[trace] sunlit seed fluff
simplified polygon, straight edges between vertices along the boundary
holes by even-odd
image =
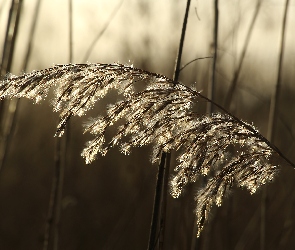
[[[87,165],[95,160],[97,155],[105,155],[111,147],[118,146],[120,151],[124,154],[130,154],[132,147],[148,145],[153,145],[151,159],[152,163],[159,163],[163,151],[169,152],[173,150],[177,151],[177,162],[175,168],[175,176],[171,182],[171,195],[176,198],[180,196],[188,184],[196,181],[198,176],[212,173],[212,178],[201,187],[196,197],[196,211],[198,231],[199,236],[214,204],[220,206],[233,184],[246,188],[253,194],[262,185],[273,179],[278,168],[268,162],[274,151],[266,142],[255,127],[229,115],[219,113],[203,116],[193,111],[194,104],[202,97],[200,93],[180,83],[176,83],[164,76],[139,69],[127,65],[113,64],[87,64],[56,65],[49,69],[16,76],[8,75],[6,79],[0,82],[0,98],[25,97],[39,102],[46,97],[50,88],[55,87],[52,105],[54,111],[59,112],[60,118],[56,135],[61,136],[64,132],[66,125],[72,116],[82,116],[95,107],[97,102],[107,95],[111,90],[116,90],[122,100],[115,102],[104,108],[104,115],[90,121],[85,126],[85,132],[93,133],[94,139],[88,143],[82,153]],[[106,131],[111,126],[115,126],[114,130],[110,129],[111,134],[106,136]]]
[[[131,145],[127,143],[122,143],[120,149],[121,153],[123,153],[125,155],[129,155],[131,152]]]

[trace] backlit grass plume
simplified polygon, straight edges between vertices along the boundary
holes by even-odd
[[[208,175],[212,176],[196,195],[196,211],[198,228],[200,233],[206,220],[211,207],[215,204],[220,206],[224,197],[233,185],[244,187],[253,193],[262,185],[271,180],[276,172],[277,168],[269,162],[270,156],[276,152],[280,154],[253,126],[244,122],[229,114],[219,106],[226,114],[219,113],[205,116],[194,112],[194,107],[200,98],[210,101],[198,92],[180,83],[171,80],[164,76],[128,66],[117,64],[71,64],[67,65],[57,65],[51,68],[17,76],[8,75],[0,84],[0,98],[15,97],[19,98],[23,97],[31,99],[38,103],[46,97],[50,88],[54,87],[54,98],[52,102],[53,110],[60,113],[60,121],[57,127],[56,136],[62,136],[67,123],[72,116],[81,116],[94,107],[95,103],[102,98],[111,90],[117,90],[121,100],[107,107],[106,116],[99,116],[86,123],[85,131],[94,134],[94,139],[88,142],[82,153],[86,163],[91,163],[98,154],[105,155],[111,147],[118,146],[122,153],[129,154],[132,147],[144,146],[149,144],[153,144],[152,162],[158,162],[162,151],[169,152],[173,150],[177,151],[177,165],[175,169],[175,174],[171,182],[171,195],[176,198],[180,196],[184,188],[188,183],[196,181],[200,175]],[[105,138],[106,129],[117,124],[117,131],[108,142]]]

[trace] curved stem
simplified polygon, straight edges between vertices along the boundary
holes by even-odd
[[[210,59],[214,58],[211,56],[207,56],[209,57],[204,57],[196,58],[190,61],[183,66],[179,69],[179,73],[181,71],[186,67],[192,63],[198,60],[205,59]]]
[[[254,129],[249,125],[245,123],[241,120],[232,114],[223,107],[215,102],[204,96],[200,94],[200,93],[189,88],[184,85],[181,85],[187,88],[187,90],[193,93],[194,93],[194,95],[199,97],[209,102],[210,102],[221,110],[225,113],[229,115],[233,118],[240,124],[242,125],[253,133],[258,138],[265,143],[270,147],[281,157],[290,165],[295,169],[295,163],[292,162],[273,144],[257,131]]]

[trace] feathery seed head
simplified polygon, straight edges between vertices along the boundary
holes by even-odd
[[[181,195],[186,185],[197,180],[199,175],[212,175],[204,187],[200,189],[196,197],[196,210],[198,230],[198,236],[204,226],[211,208],[214,204],[220,206],[224,198],[234,184],[246,188],[253,194],[262,185],[273,179],[278,167],[270,164],[269,159],[274,151],[253,126],[229,115],[218,113],[210,115],[202,116],[193,111],[193,106],[198,99],[202,97],[200,93],[182,84],[174,82],[164,76],[128,66],[117,64],[79,64],[57,65],[51,68],[39,71],[35,71],[19,76],[7,75],[5,79],[0,82],[0,99],[15,97],[19,98],[23,97],[31,99],[38,103],[46,97],[50,88],[55,87],[54,98],[52,102],[53,110],[59,112],[60,120],[55,134],[61,137],[71,116],[84,116],[101,99],[105,97],[110,90],[116,90],[123,100],[109,105],[105,116],[100,116],[87,122],[84,131],[93,134],[95,138],[87,143],[81,155],[85,158],[87,165],[95,160],[97,155],[105,155],[111,147],[118,146],[121,152],[125,154],[130,154],[131,148],[152,144],[153,150],[151,159],[153,163],[158,162],[162,151],[169,152],[174,149],[177,153],[177,164],[175,168],[176,173],[170,184],[172,196],[176,198]],[[106,141],[105,136],[106,129],[111,126],[115,126],[120,122],[118,128],[110,141]]]

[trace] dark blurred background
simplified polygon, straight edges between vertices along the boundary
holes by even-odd
[[[89,135],[82,135],[82,124],[88,117],[71,119],[63,191],[59,244],[61,249],[147,249],[157,170],[157,166],[150,163],[151,148],[147,147],[132,150],[132,155],[124,156],[114,149],[104,157],[100,157],[92,165],[86,165],[80,154]],[[95,0],[73,0],[73,63],[91,62],[132,64],[136,67],[162,74],[172,78],[175,60],[178,48],[186,1],[166,0]],[[52,112],[49,99],[37,105],[27,100],[20,100],[15,127],[0,175],[0,249],[42,249],[54,168],[55,130],[59,116]],[[210,220],[200,238],[195,239],[194,210],[195,205],[194,196],[200,183],[189,186],[184,194],[178,199],[169,198],[168,203],[165,249],[222,249],[227,250],[260,249],[262,190],[251,196],[248,191],[235,188],[222,207],[213,209]],[[263,0],[251,36],[244,62],[230,109],[233,114],[256,126],[262,134],[266,136],[271,95],[275,88],[278,70],[284,1],[276,0]],[[240,58],[250,24],[257,7],[257,0],[247,1],[220,0],[219,5],[220,16],[215,101],[222,105]],[[31,55],[26,72],[69,62],[69,1],[41,1]],[[295,171],[282,160],[280,171],[273,183],[267,185],[265,235],[265,249],[293,249],[295,244]],[[295,49],[294,45],[295,1],[289,3],[282,77],[273,142],[291,161],[295,162]],[[191,4],[183,54],[182,65],[196,58],[212,55],[213,31],[213,1],[192,0]],[[28,44],[36,1],[24,0],[22,7],[11,72],[20,75]],[[195,87],[205,95],[211,78],[212,59],[197,60],[181,71],[180,80],[187,85]],[[0,54],[2,55],[8,16],[11,0],[0,0]],[[89,116],[96,116],[108,99],[94,109]],[[207,103],[199,102],[199,112],[205,112]],[[90,45],[105,28],[94,46]],[[88,48],[92,49],[90,55],[86,57]]]

